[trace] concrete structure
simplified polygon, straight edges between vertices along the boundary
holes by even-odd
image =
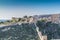
[[[52,21],[54,23],[60,23],[60,14],[54,14],[50,15],[38,15],[37,17],[37,15],[33,17],[23,18],[21,19],[25,21],[23,22],[35,22],[37,20],[46,20],[48,22]],[[18,18],[12,17],[13,20],[18,21]]]
[[[28,22],[33,22],[34,20],[33,17],[27,19]],[[28,21],[29,20],[29,21]]]
[[[47,35],[42,35],[42,32],[38,30],[40,29],[37,27],[36,28],[37,32],[40,40],[47,40]]]
[[[46,20],[47,22],[52,21],[54,23],[60,23],[60,14],[54,14],[50,15],[41,15],[39,16],[39,20]]]
[[[47,36],[45,35],[43,36],[42,36],[41,40],[47,40]]]
[[[19,19],[15,17],[12,17],[12,20],[13,22],[17,22]]]
[[[51,21],[57,23],[59,23],[60,19],[59,21],[60,17],[59,19],[60,15],[59,14],[55,14],[51,16]]]
[[[32,17],[28,18],[23,18],[22,17],[21,22],[27,23],[25,22],[28,22],[30,23],[34,21],[34,18]],[[19,18],[12,17],[13,22],[17,22],[16,21],[18,22]]]

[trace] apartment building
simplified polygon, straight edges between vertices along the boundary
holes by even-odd
[[[39,20],[46,20],[48,23],[50,21],[54,23],[60,23],[60,14],[54,14],[50,15],[41,15],[39,16]]]
[[[59,14],[55,14],[51,16],[51,21],[55,23],[59,23],[60,19],[60,15]]]

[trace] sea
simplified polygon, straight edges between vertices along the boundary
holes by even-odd
[[[6,22],[8,20],[2,19],[0,19],[0,22]]]

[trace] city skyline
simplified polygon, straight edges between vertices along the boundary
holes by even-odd
[[[27,16],[34,15],[42,15],[51,14],[55,14],[59,13],[60,15],[60,4],[59,6],[60,2],[59,0],[28,0],[30,1],[26,0],[21,1],[23,0],[11,0],[7,1],[9,0],[4,0],[2,1],[0,0],[0,19],[10,19],[12,17],[23,17],[25,15],[29,15]]]

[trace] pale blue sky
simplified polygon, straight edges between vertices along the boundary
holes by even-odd
[[[0,16],[1,18],[0,19],[9,19],[14,16],[15,17],[23,17],[25,15],[29,15],[27,16],[34,15],[42,15],[46,14],[44,15],[49,14],[55,14],[60,13],[60,1],[58,0],[42,0],[44,1],[40,0],[34,0],[36,1],[32,0],[34,1],[30,0],[28,1],[29,0],[25,0],[21,1],[22,0],[18,1],[17,0],[13,1],[6,1],[8,0],[4,1],[5,0],[1,1],[0,2]]]

